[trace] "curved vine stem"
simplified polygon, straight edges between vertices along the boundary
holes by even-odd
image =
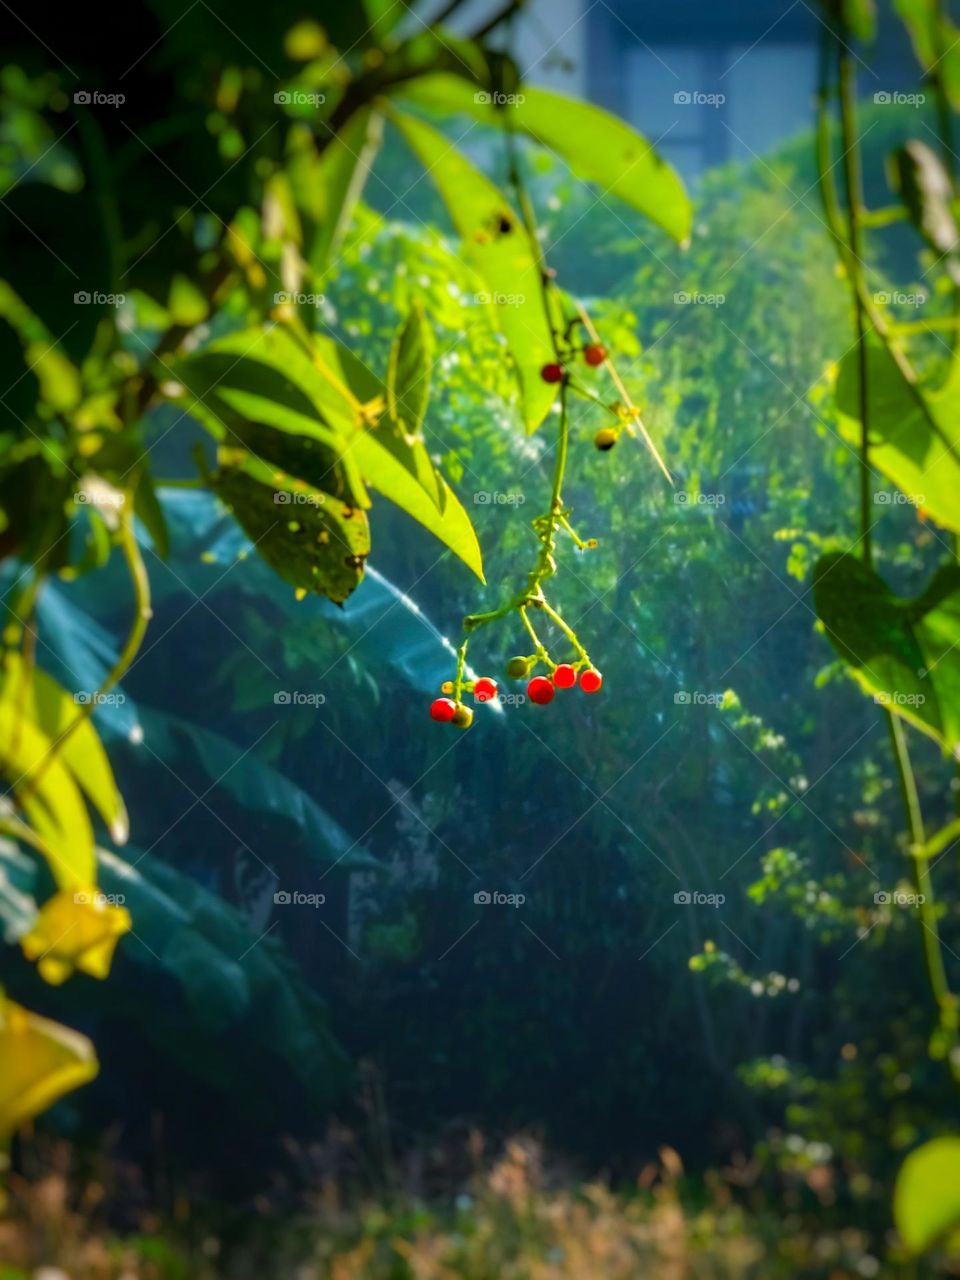
[[[929,410],[907,359],[892,343],[886,324],[869,297],[861,249],[864,214],[858,133],[856,126],[856,92],[855,73],[849,47],[850,34],[838,16],[839,27],[825,33],[821,59],[817,138],[818,181],[829,227],[850,283],[854,309],[858,358],[858,394],[861,425],[859,487],[860,524],[864,563],[872,568],[871,511],[872,482],[869,429],[871,410],[866,342],[868,323],[907,375],[910,384],[928,416]],[[934,888],[928,858],[914,855],[913,862],[925,966],[938,1017],[938,1027],[951,1075],[960,1084],[957,1002],[949,986],[943,958]],[[884,710],[912,848],[921,849],[925,842],[924,820],[902,720],[889,709]],[[831,96],[830,53],[835,47],[837,54],[837,92],[840,110],[840,137],[846,201],[846,230],[830,176],[831,162],[829,101]]]
[[[65,744],[81,725],[89,719],[100,702],[120,681],[132,665],[142,644],[148,623],[152,615],[149,578],[135,535],[132,509],[132,493],[121,509],[119,521],[118,540],[133,587],[135,607],[133,621],[118,658],[99,687],[86,702],[80,704],[77,714],[52,745],[36,769],[27,779],[17,795],[20,802],[34,792],[48,769]]]

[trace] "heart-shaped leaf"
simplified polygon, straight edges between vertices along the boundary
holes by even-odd
[[[960,758],[960,565],[941,567],[923,595],[913,599],[896,596],[878,575],[850,553],[823,556],[814,569],[813,581],[816,610],[833,645],[860,686],[882,704],[940,742],[946,750]]]

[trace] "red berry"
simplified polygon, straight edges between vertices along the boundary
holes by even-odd
[[[498,687],[495,681],[487,677],[481,677],[475,682],[473,692],[474,696],[478,702],[487,702],[497,697]]]
[[[560,383],[563,379],[564,375],[563,367],[559,364],[554,362],[545,364],[541,370],[541,376],[544,381],[550,384]]]
[[[589,668],[580,675],[580,685],[583,691],[590,694],[598,692],[602,685],[603,680],[602,675],[596,668]]]
[[[607,351],[601,344],[591,343],[584,347],[584,357],[587,364],[593,367],[597,367],[604,363],[607,357]]]
[[[541,705],[547,705],[555,697],[555,687],[552,681],[547,677],[537,675],[530,680],[527,687],[527,694],[532,702]]]
[[[452,721],[456,713],[456,705],[452,699],[444,697],[433,700],[430,709],[430,714],[432,719],[437,722],[448,723]]]
[[[557,688],[562,689],[569,689],[575,686],[577,679],[576,672],[573,666],[569,664],[561,664],[553,671],[553,681]]]

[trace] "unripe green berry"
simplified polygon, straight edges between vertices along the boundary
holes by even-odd
[[[520,656],[515,656],[508,661],[506,668],[507,675],[512,678],[517,679],[522,679],[527,676],[531,668],[531,662],[528,657]]]

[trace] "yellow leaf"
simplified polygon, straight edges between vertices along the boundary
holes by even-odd
[[[99,1069],[93,1045],[86,1037],[59,1024],[34,1014],[0,995],[0,1140],[7,1138],[20,1126],[50,1106],[66,1093],[94,1079]]]
[[[40,975],[52,985],[59,985],[77,969],[101,980],[107,976],[119,938],[131,928],[131,918],[125,907],[114,905],[93,887],[74,891],[61,890],[44,904],[32,929],[21,938],[21,946],[28,960],[37,960]]]

